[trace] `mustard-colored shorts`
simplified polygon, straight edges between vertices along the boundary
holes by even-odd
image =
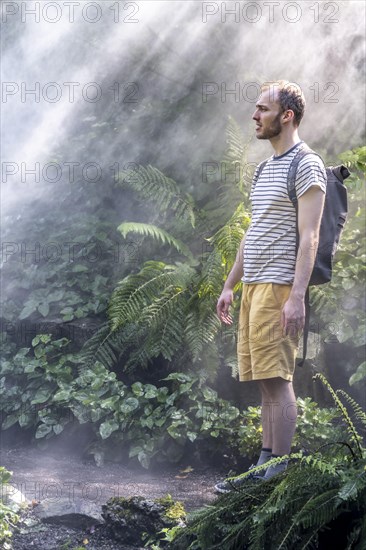
[[[246,381],[280,377],[289,381],[293,381],[293,376],[299,343],[299,333],[295,336],[285,335],[281,323],[281,315],[282,309],[288,298],[291,290],[291,285],[285,285],[273,283],[247,284],[243,283],[243,287],[239,317],[237,348],[239,375],[239,381]]]

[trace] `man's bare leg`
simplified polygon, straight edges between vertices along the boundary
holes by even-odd
[[[291,445],[295,430],[297,414],[296,399],[293,388],[292,383],[279,377],[259,381],[262,395],[262,413],[263,443],[271,443],[272,453],[272,457],[276,457],[290,454],[291,450]],[[287,468],[287,459],[281,463],[269,466],[266,471],[264,478],[269,479]]]
[[[287,381],[279,377],[259,381],[263,392],[264,392],[266,407],[266,417],[263,431],[268,438],[271,432],[272,440],[266,440],[272,443],[272,453],[279,456],[290,453],[292,440],[295,432],[297,414],[296,399],[293,388],[292,382]],[[272,424],[271,428],[266,427],[269,415],[269,423]]]
[[[261,404],[261,414],[262,436],[262,444],[263,448],[268,448],[272,449],[273,441],[272,427],[273,423],[272,416],[273,418],[272,407],[270,401],[270,397],[265,386],[260,379],[259,383],[261,394],[262,399]]]

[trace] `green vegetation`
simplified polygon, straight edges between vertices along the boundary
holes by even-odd
[[[202,381],[197,374],[173,372],[163,379],[164,385],[144,384],[138,381],[128,385],[117,379],[116,373],[110,371],[97,360],[91,368],[80,367],[77,354],[64,353],[68,339],[52,340],[51,335],[38,335],[32,342],[32,348],[22,348],[12,355],[13,345],[4,348],[10,359],[3,359],[0,392],[1,406],[4,417],[3,430],[17,424],[22,428],[31,428],[36,440],[47,439],[59,434],[67,427],[72,431],[80,424],[90,423],[94,431],[94,439],[90,444],[89,450],[98,464],[102,463],[105,455],[110,456],[111,449],[118,447],[132,460],[135,456],[145,468],[149,467],[151,460],[177,462],[184,456],[221,456],[223,452],[231,454],[233,460],[242,456],[252,459],[258,453],[261,444],[260,407],[250,407],[242,412],[230,402],[219,397],[217,392]],[[314,449],[325,441],[335,441],[342,434],[336,424],[338,416],[336,410],[319,408],[310,398],[302,399],[298,398],[299,414],[295,444],[297,448]]]
[[[350,385],[354,385],[366,377],[366,363],[364,359],[364,347],[366,343],[365,292],[365,262],[366,258],[365,211],[365,191],[362,176],[366,171],[366,146],[342,153],[339,157],[340,161],[352,171],[350,176],[345,182],[349,192],[349,214],[335,258],[332,280],[329,284],[311,288],[311,303],[319,321],[324,341],[336,341],[352,347],[352,352],[344,369],[348,373]]]
[[[19,211],[22,224],[6,219],[4,236],[7,246],[2,267],[4,284],[2,316],[12,329],[1,332],[4,351],[0,366],[0,393],[2,429],[26,430],[40,444],[68,430],[71,435],[86,424],[92,434],[87,451],[100,466],[105,458],[138,461],[145,469],[155,462],[177,463],[187,456],[202,460],[227,454],[232,463],[243,457],[249,461],[257,455],[261,442],[260,407],[249,407],[241,412],[237,403],[222,398],[218,374],[223,367],[237,375],[236,343],[237,324],[223,327],[216,316],[216,302],[250,220],[249,193],[251,174],[246,174],[247,146],[237,123],[230,117],[227,128],[227,148],[219,165],[220,176],[207,171],[194,197],[185,181],[179,184],[153,166],[137,166],[132,170],[121,170],[110,188],[101,186],[63,190],[62,200],[57,194],[35,225],[32,211]],[[282,545],[286,549],[307,531],[308,540],[323,535],[324,527],[350,509],[356,518],[346,535],[355,541],[366,528],[356,519],[364,512],[359,500],[364,494],[364,448],[348,420],[351,441],[343,441],[339,420],[345,409],[324,408],[307,397],[298,399],[299,416],[294,447],[296,460],[278,485],[251,486],[250,494],[230,495],[222,507],[214,505],[211,518],[219,517],[217,529],[206,529],[214,544],[244,536],[248,525],[255,535],[247,541],[255,548],[271,535],[269,525],[286,516],[292,499],[297,517]],[[361,179],[365,166],[366,147],[345,151],[333,165],[343,161],[353,171],[346,183],[349,190],[350,212],[336,257],[333,283],[311,290],[313,320],[320,325],[321,352],[312,360],[316,368],[324,368],[324,345],[335,342],[348,352],[343,369],[353,390],[362,387],[366,374],[363,352],[365,334],[364,297],[365,252],[363,188]],[[90,339],[71,340],[62,334],[56,337],[51,329],[76,323],[95,324]],[[37,326],[36,333],[24,344],[14,331],[19,322]],[[28,262],[21,246],[29,242],[40,242],[40,252],[33,263]],[[117,205],[128,201],[135,220],[121,219]],[[314,504],[324,502],[324,512],[315,523],[310,493],[315,490]],[[54,215],[52,209],[61,199],[68,214],[67,221]],[[234,289],[233,318],[238,319],[240,284]],[[362,412],[350,396],[337,390],[363,421]],[[58,248],[44,248],[47,242],[71,246],[61,255]],[[189,544],[196,544],[201,536],[198,530]],[[249,506],[245,519],[237,510]],[[166,542],[175,537],[169,530],[165,532]],[[303,448],[311,455],[300,454]]]
[[[224,548],[228,550],[274,548],[279,549],[332,548],[363,549],[366,535],[366,450],[362,443],[362,439],[339,396],[339,392],[334,392],[322,375],[318,374],[331,392],[336,405],[341,410],[349,438],[332,444],[324,445],[322,449],[307,456],[298,453],[290,454],[290,464],[285,472],[266,482],[248,481],[247,485],[219,498],[211,505],[189,514],[187,526],[176,529],[171,534],[172,549],[179,550],[209,550]],[[357,421],[365,428],[366,414],[348,397]],[[259,470],[280,459],[273,459]]]
[[[6,495],[6,488],[12,474],[4,467],[0,466],[0,486],[1,490],[0,507],[0,541],[2,550],[9,550],[12,548],[11,543],[12,530],[19,519],[17,512],[19,511],[19,507],[4,502],[4,495]]]

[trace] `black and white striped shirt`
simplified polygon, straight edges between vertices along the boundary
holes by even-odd
[[[264,283],[271,282],[281,284],[293,284],[296,261],[296,211],[288,195],[287,186],[287,175],[290,164],[297,151],[298,146],[305,142],[301,141],[285,153],[277,157],[273,155],[269,158],[257,182],[258,165],[254,175],[250,199],[252,203],[252,219],[246,235],[244,250],[244,274],[241,280],[245,283]],[[309,154],[302,158],[299,163],[296,176],[296,194],[299,199],[311,186],[318,185],[325,193],[327,179],[324,165],[321,159],[316,155]]]

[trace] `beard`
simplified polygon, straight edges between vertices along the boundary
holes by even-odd
[[[262,129],[262,133],[256,137],[258,138],[256,139],[270,139],[277,136],[281,133],[282,129],[280,121],[280,118],[282,113],[278,113],[272,122],[270,126],[266,129]]]

